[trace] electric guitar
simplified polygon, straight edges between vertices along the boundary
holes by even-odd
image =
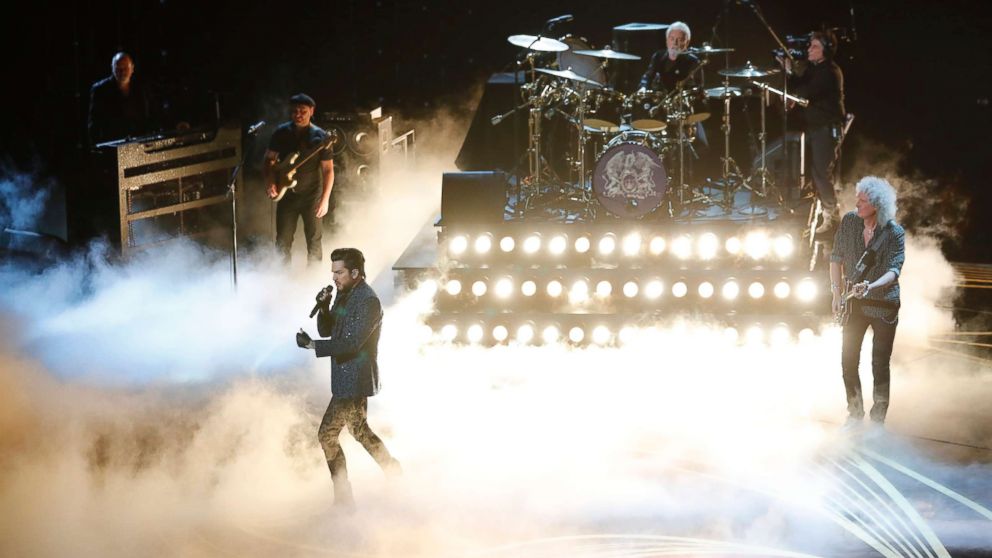
[[[835,315],[835,320],[838,325],[845,326],[848,322],[851,316],[852,310],[854,305],[851,302],[852,299],[857,297],[860,292],[854,288],[862,284],[867,285],[867,281],[860,283],[853,283],[850,281],[846,281],[843,297],[841,303],[841,309]],[[866,290],[862,292],[868,292]]]
[[[296,187],[295,172],[308,161],[323,150],[331,148],[338,140],[337,132],[330,130],[326,138],[319,143],[311,152],[301,158],[299,151],[291,153],[280,160],[273,161],[270,168],[274,178],[274,182],[277,188],[277,194],[271,199],[277,203],[283,198],[288,190]]]

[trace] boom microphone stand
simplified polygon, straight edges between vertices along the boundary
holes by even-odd
[[[761,9],[756,0],[737,0],[741,3],[751,8],[755,15],[771,36],[776,43],[784,52],[786,57],[790,62],[790,67],[795,68],[796,61],[791,54],[790,50],[786,46],[768,23],[763,14]],[[787,139],[788,135],[788,110],[784,110],[782,119],[783,127],[783,156],[785,183],[784,187],[788,189],[788,181],[791,169],[790,165],[788,143]],[[788,99],[788,78],[789,72],[783,71],[783,84],[782,95],[784,99]]]

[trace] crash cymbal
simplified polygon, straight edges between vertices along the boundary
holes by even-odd
[[[737,87],[717,87],[711,88],[705,90],[706,97],[711,98],[718,98],[722,99],[728,97],[740,97],[742,94],[742,90]]]
[[[594,87],[604,87],[601,83],[582,76],[574,72],[570,69],[562,70],[555,70],[543,68],[537,68],[536,71],[542,73],[581,83],[585,83]]]
[[[706,55],[722,53],[727,53],[734,52],[735,49],[731,48],[719,48],[713,47],[707,43],[703,43],[702,47],[690,47],[687,52],[697,55]]]
[[[575,54],[599,58],[617,60],[640,60],[641,56],[615,51],[609,48],[594,50],[575,50]]]
[[[779,73],[781,71],[777,68],[763,68],[754,66],[749,60],[744,66],[726,69],[718,71],[718,74],[731,77],[762,77]]]
[[[563,42],[549,38],[530,35],[512,35],[507,38],[508,42],[519,47],[542,52],[562,52],[568,50],[568,46]]]

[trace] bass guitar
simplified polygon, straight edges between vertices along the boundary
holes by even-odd
[[[308,161],[322,151],[331,148],[338,140],[337,132],[330,130],[326,138],[317,145],[306,155],[301,158],[300,152],[293,152],[279,160],[271,162],[271,170],[277,190],[276,195],[271,197],[273,201],[279,202],[285,195],[288,190],[296,187],[295,173]]]

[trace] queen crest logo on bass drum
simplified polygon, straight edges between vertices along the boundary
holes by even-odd
[[[639,143],[629,142],[622,142],[608,147],[597,163],[593,179],[594,192],[601,205],[610,213],[620,218],[636,218],[644,216],[654,210],[662,203],[668,188],[668,178],[662,161],[658,155],[648,147]]]

